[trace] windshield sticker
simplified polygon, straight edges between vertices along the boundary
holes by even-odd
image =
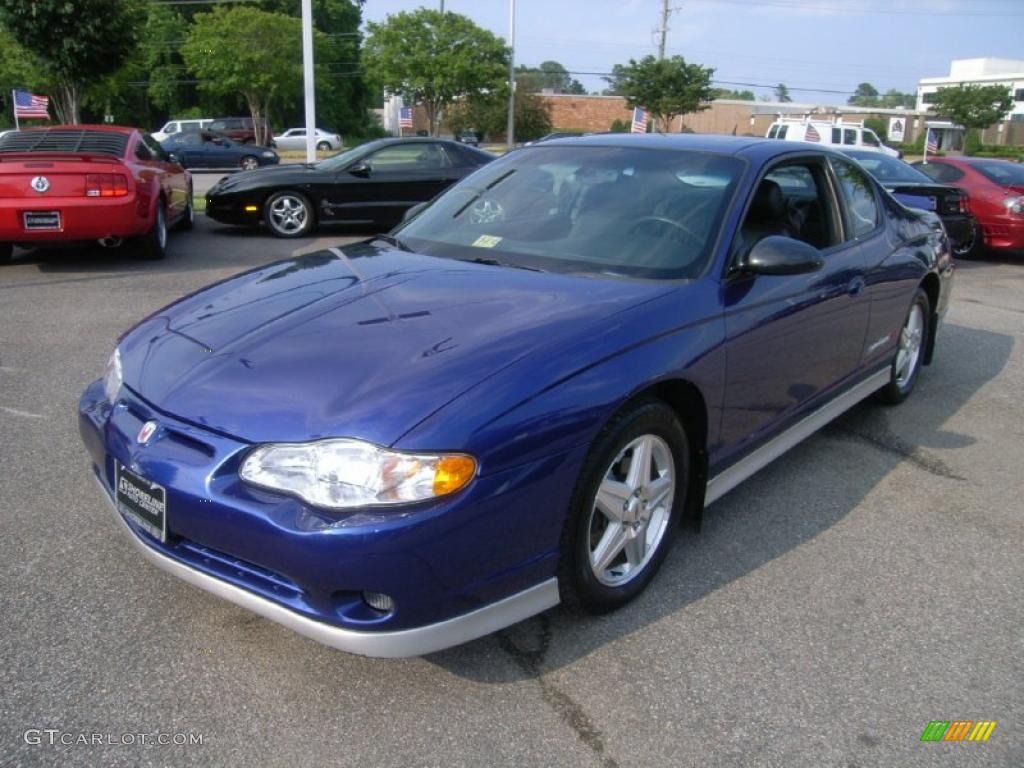
[[[503,237],[488,235],[480,235],[472,244],[474,247],[493,248],[502,241]]]

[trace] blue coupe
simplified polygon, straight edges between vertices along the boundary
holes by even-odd
[[[414,214],[389,235],[260,267],[193,294],[148,317],[120,340],[102,378],[87,388],[79,405],[80,428],[98,480],[120,523],[146,558],[173,574],[330,646],[370,656],[414,656],[472,640],[565,601],[593,613],[612,610],[633,598],[651,582],[681,525],[698,528],[704,507],[867,395],[893,403],[905,399],[932,355],[939,321],[948,304],[953,268],[949,242],[934,214],[902,207],[854,162],[824,147],[735,137],[597,135],[539,143],[484,166]]]

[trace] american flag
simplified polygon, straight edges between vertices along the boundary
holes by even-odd
[[[413,111],[412,107],[403,107],[400,109],[399,122],[399,127],[403,129],[406,128],[412,129],[414,127],[413,116]]]
[[[637,106],[633,112],[631,131],[633,133],[647,133],[648,117],[646,110]]]
[[[49,118],[48,107],[49,101],[48,97],[36,95],[26,91],[14,90],[14,109],[15,117],[20,118]]]
[[[808,124],[805,134],[805,140],[811,142],[821,142],[821,137],[819,133],[813,125]]]
[[[930,153],[937,153],[939,149],[937,135],[932,129],[928,129],[926,150]]]

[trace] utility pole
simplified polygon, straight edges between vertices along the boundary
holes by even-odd
[[[303,75],[306,136],[306,150],[307,162],[314,162],[316,158],[316,136],[314,67],[312,0],[301,0],[302,20]]]
[[[440,11],[443,15],[445,12],[445,4],[444,0],[440,0]]]
[[[661,21],[659,31],[660,37],[658,58],[661,60],[665,58],[666,39],[667,35],[669,18],[671,11],[669,5],[669,0],[662,0]]]
[[[512,150],[514,143],[514,120],[515,98],[515,88],[516,84],[515,79],[514,53],[515,43],[515,0],[510,0],[510,54],[509,77],[509,98],[507,128],[507,146],[508,150]]]

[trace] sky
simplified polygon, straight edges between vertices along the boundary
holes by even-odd
[[[871,82],[881,93],[891,88],[913,93],[920,78],[948,75],[950,60],[988,56],[1024,60],[1024,0],[670,0],[671,17],[665,53],[714,68],[716,85],[766,95],[777,82],[786,83],[795,102],[842,105],[860,82]],[[557,60],[573,73],[607,73],[614,64],[656,53],[661,0],[516,0],[516,63],[535,66],[545,60]],[[506,39],[509,31],[509,0],[445,0],[445,9],[468,16],[483,27]],[[367,0],[363,11],[365,20],[382,21],[390,14],[419,7],[439,7],[441,0]],[[599,75],[574,74],[590,92],[607,87]]]

